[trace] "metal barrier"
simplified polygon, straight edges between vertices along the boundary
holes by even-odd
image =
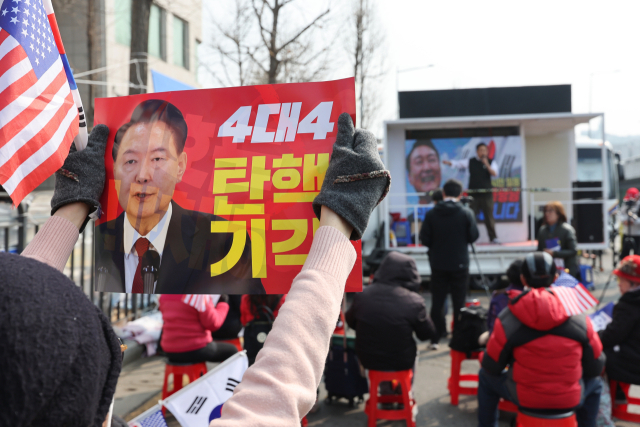
[[[63,271],[76,285],[80,287],[90,300],[99,307],[104,314],[109,318],[112,324],[121,323],[139,318],[146,313],[157,308],[157,295],[141,294],[127,294],[103,292],[94,292],[94,224],[92,220],[80,236],[73,249],[69,259]],[[4,252],[21,253],[28,243],[36,234],[46,218],[38,219],[28,218],[26,214],[19,208],[18,216],[0,222],[0,247]]]

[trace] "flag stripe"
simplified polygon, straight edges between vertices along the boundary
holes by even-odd
[[[66,102],[66,95],[70,93],[67,85],[63,85],[56,95],[52,99],[32,121],[22,129],[10,140],[5,143],[0,149],[0,168],[23,146],[32,138],[36,136],[47,124],[55,114]],[[77,109],[75,113],[77,117]]]
[[[13,193],[24,178],[39,168],[50,171],[51,167],[46,167],[45,161],[52,159],[57,160],[56,165],[61,164],[66,156],[71,142],[65,148],[63,143],[67,135],[71,134],[73,139],[78,132],[77,128],[70,126],[77,117],[77,110],[74,105],[71,105],[66,115],[51,138],[44,145],[19,167],[7,181],[2,184],[7,191]],[[57,152],[59,148],[62,148],[63,156],[61,160],[52,155]],[[59,166],[52,170],[53,173]],[[33,183],[33,180],[28,181]]]
[[[2,75],[8,70],[16,63],[24,60],[27,56],[24,50],[20,46],[16,44],[14,48],[5,53],[0,52],[0,75]]]
[[[14,93],[12,87],[10,93],[16,101],[20,97],[35,98],[46,89],[59,74],[64,72],[62,65],[60,61],[56,61],[54,65],[48,70],[37,80],[34,71],[29,69],[30,72],[24,73],[30,76],[32,83],[16,89]],[[0,110],[0,117],[2,117],[3,123],[7,123],[22,113],[29,104],[20,102],[13,102]],[[0,145],[2,145],[3,141],[0,141]],[[28,67],[28,58],[26,60]],[[13,73],[13,69],[9,72]]]
[[[2,57],[12,50],[16,47],[21,45],[12,37],[8,37],[10,36],[8,32],[0,29],[0,57]]]
[[[23,111],[0,129],[0,141],[9,141],[17,135],[26,124],[32,122],[47,105],[52,101],[54,96],[64,87],[66,80],[64,73],[59,73],[49,86],[45,88],[43,92],[35,98],[29,97],[21,97],[19,103],[32,101]],[[0,150],[4,143],[0,142]],[[21,108],[17,102],[16,107]]]
[[[30,72],[34,72],[31,66],[28,58],[25,58],[1,75],[0,76],[0,92],[4,97],[5,91],[8,93],[12,93],[13,85],[22,77]],[[35,78],[35,72],[34,75]]]
[[[70,108],[74,106],[71,94],[66,86],[62,85],[58,93],[54,96],[51,104],[57,101],[61,103],[51,108],[53,114],[38,133],[29,138],[24,145],[14,152],[10,159],[0,166],[0,176],[10,176],[11,172],[16,170],[22,163],[28,160],[30,156],[40,148],[43,142],[47,141],[56,131],[59,123],[67,114]],[[66,91],[67,97],[63,96]],[[35,129],[34,125],[31,129]]]
[[[9,36],[9,33],[6,31],[0,31],[0,44],[4,42]],[[17,41],[16,42],[17,44]]]
[[[39,165],[32,173],[28,175],[27,179],[20,181],[20,182],[12,194],[12,198],[17,197],[23,198],[36,188],[39,184],[49,177],[58,170],[63,163],[68,154],[69,148],[74,138],[77,133],[77,129],[71,128],[61,130],[66,131],[63,140],[59,147],[58,151],[48,158],[43,164]]]

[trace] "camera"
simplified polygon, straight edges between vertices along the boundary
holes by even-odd
[[[460,202],[465,206],[467,206],[467,207],[471,205],[473,201],[473,197],[466,195],[468,196],[463,196],[460,198]]]

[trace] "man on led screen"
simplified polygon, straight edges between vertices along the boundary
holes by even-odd
[[[438,152],[431,140],[417,140],[406,158],[406,168],[408,175],[409,183],[415,188],[416,192],[423,193],[419,197],[419,204],[427,204],[431,202],[431,192],[439,188],[441,183],[441,178],[440,157]]]

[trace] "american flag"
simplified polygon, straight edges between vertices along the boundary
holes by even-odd
[[[566,272],[563,272],[554,283],[551,287],[551,291],[559,298],[568,316],[576,315],[584,312],[597,305],[598,301],[587,289],[587,288]]]
[[[130,427],[168,427],[158,404],[151,409],[155,409],[155,411],[147,411],[143,414],[137,417],[133,420],[128,423]]]
[[[0,0],[0,183],[16,205],[31,191],[61,167],[75,138],[78,149],[83,149],[86,144],[87,136],[80,98],[62,44],[50,0]]]

